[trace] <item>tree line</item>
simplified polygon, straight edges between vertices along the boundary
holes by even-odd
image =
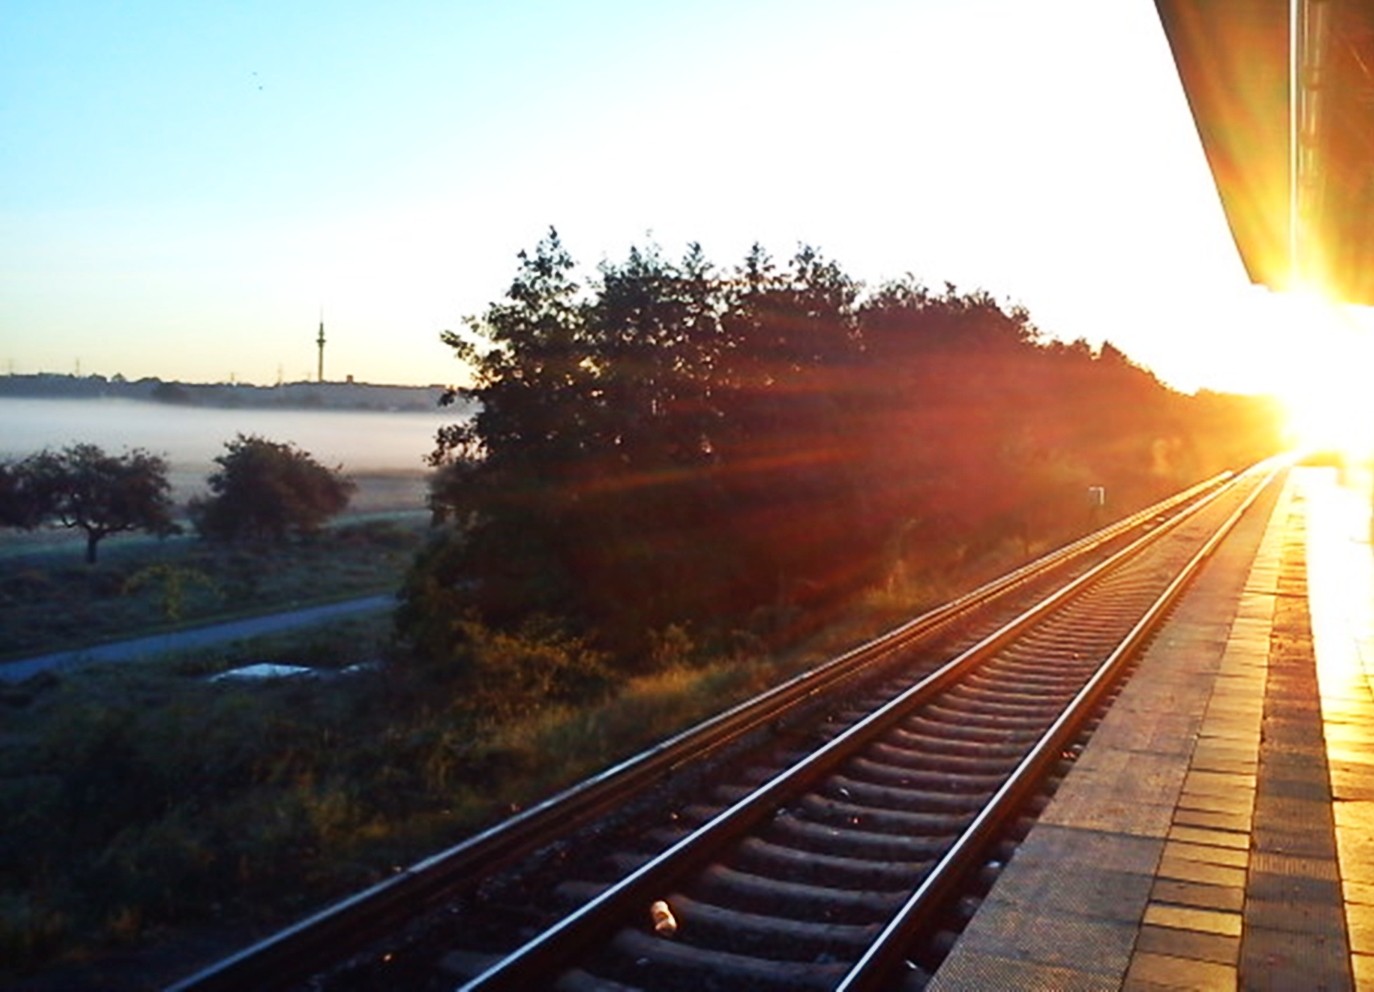
[[[84,532],[87,563],[96,564],[99,543],[112,534],[140,531],[162,538],[182,531],[175,519],[166,459],[138,448],[113,456],[94,444],[75,444],[56,451],[46,450],[17,461],[0,462],[0,526],[30,530],[53,525]],[[276,540],[312,532],[347,506],[354,484],[295,446],[241,433],[225,444],[225,452],[214,459],[218,467],[208,477],[209,494],[192,498],[186,510],[199,536],[217,541]]]
[[[764,626],[798,611],[813,611],[908,568],[950,569],[1009,544],[1024,551],[1081,532],[1112,507],[1135,506],[1225,467],[1239,467],[1278,449],[1278,417],[1270,404],[1252,398],[1171,390],[1110,344],[1065,343],[1044,337],[1023,308],[1004,306],[986,292],[934,291],[909,277],[869,290],[812,247],[779,262],[758,245],[735,267],[716,267],[695,244],[676,262],[653,246],[635,248],[584,278],[553,230],[532,252],[522,252],[507,295],[444,340],[472,371],[472,383],[448,395],[471,403],[475,416],[440,430],[433,455],[432,507],[446,528],[417,561],[404,591],[399,628],[424,657],[447,658],[462,648],[465,617],[512,629],[534,617],[561,617],[619,651],[646,651],[650,633],[681,623]]]

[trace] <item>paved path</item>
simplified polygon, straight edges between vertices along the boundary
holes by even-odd
[[[366,597],[239,620],[80,649],[60,652],[0,663],[0,681],[18,682],[40,672],[68,668],[95,662],[121,662],[153,657],[171,652],[210,646],[244,638],[272,634],[319,624],[342,617],[386,610],[395,606],[396,599],[390,594]]]

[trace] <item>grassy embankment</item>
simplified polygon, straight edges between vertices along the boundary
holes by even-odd
[[[60,651],[395,590],[426,530],[429,515],[424,509],[425,476],[417,473],[373,473],[353,478],[358,487],[348,512],[323,531],[319,538],[284,549],[265,547],[214,547],[191,536],[189,520],[179,520],[187,533],[161,541],[143,533],[114,534],[100,544],[98,565],[92,569],[83,563],[84,538],[80,530],[46,529],[32,532],[0,529],[0,662],[37,654]],[[173,487],[179,502],[197,492],[188,475]]]
[[[413,514],[396,521],[347,522],[287,549],[264,547],[216,547],[185,537],[159,542],[144,537],[107,541],[96,568],[86,566],[72,540],[33,546],[0,539],[5,554],[0,574],[0,661],[57,651],[394,590],[421,539],[426,524]]]
[[[10,811],[0,846],[0,957],[26,972],[155,943],[176,944],[181,928],[223,928],[226,933],[279,924],[365,884],[599,768],[874,634],[982,576],[968,574],[871,593],[832,626],[773,658],[739,651],[729,658],[702,658],[686,636],[668,640],[649,674],[620,683],[612,694],[578,707],[554,706],[533,693],[513,700],[500,722],[468,700],[450,674],[414,671],[399,662],[352,677],[260,684],[210,683],[209,674],[263,659],[337,668],[392,653],[387,617],[364,618],[309,633],[250,641],[135,665],[100,666],[0,690],[0,807]],[[336,598],[394,585],[418,535],[376,525],[338,531],[287,553],[260,553],[250,561],[188,545],[149,550],[153,559],[112,554],[94,570],[60,564],[21,580],[54,590],[81,580],[89,585],[66,590],[71,610],[103,589],[105,609],[122,613],[118,588],[157,565],[207,574],[212,581],[186,583],[185,620],[202,614],[197,597],[246,613],[246,589],[232,584],[250,567],[258,575],[251,602],[276,607],[309,591]],[[502,658],[525,651],[539,664],[557,664],[566,645],[512,643],[492,636],[490,650]],[[162,583],[145,583],[129,624],[166,610]],[[23,626],[60,625],[61,606],[45,602]],[[1011,563],[1013,549],[1004,558],[982,562],[983,574]],[[109,635],[127,633],[106,620]]]

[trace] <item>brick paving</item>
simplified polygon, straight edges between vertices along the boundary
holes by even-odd
[[[1337,857],[1356,988],[1374,988],[1374,555],[1371,551],[1371,496],[1368,479],[1355,477],[1340,485],[1311,480],[1305,489],[1310,506],[1308,559],[1311,609],[1325,742],[1332,790]]]

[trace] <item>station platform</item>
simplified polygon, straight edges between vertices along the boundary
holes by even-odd
[[[1374,555],[1371,551],[1371,480],[1332,468],[1296,467],[1268,509],[1250,513],[1179,604],[1042,815],[927,988],[932,992],[1003,989],[1103,990],[1374,989]]]

